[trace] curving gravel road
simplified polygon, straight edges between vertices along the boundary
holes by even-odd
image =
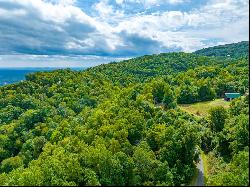
[[[204,170],[203,161],[201,157],[201,155],[199,155],[199,162],[197,164],[198,174],[195,184],[195,186],[205,186],[204,183]]]

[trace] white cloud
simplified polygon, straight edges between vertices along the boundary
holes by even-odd
[[[131,17],[130,18],[119,23],[118,27],[116,27],[116,32],[125,31],[129,33],[138,33],[140,36],[150,38],[162,43],[165,47],[178,46],[187,51],[193,51],[206,46],[202,41],[216,38],[215,39],[227,42],[234,42],[244,40],[248,40],[249,12],[247,1],[242,0],[237,2],[232,0],[223,1],[213,0],[200,9],[188,12],[174,11],[168,11],[161,14],[151,15],[143,15]]]
[[[16,52],[20,53],[51,54],[74,54],[115,55],[137,55],[170,51],[175,49],[187,51],[191,51],[211,45],[216,44],[215,40],[219,43],[223,42],[226,43],[248,40],[249,26],[249,9],[247,0],[209,0],[206,5],[198,9],[187,11],[171,11],[136,14],[131,13],[127,14],[121,9],[117,9],[115,4],[111,4],[109,0],[99,0],[90,7],[92,15],[85,13],[77,4],[77,0],[0,0],[0,52],[5,53]],[[136,0],[132,2],[141,3],[146,6],[154,5],[162,3],[170,3],[175,4],[188,2],[190,0]],[[121,5],[129,2],[133,0],[116,0],[116,3]]]
[[[26,15],[26,11],[22,9],[13,10],[9,11],[11,10],[7,10],[0,8],[0,16],[3,17],[8,18],[18,16],[22,16]]]
[[[66,6],[70,5],[74,5],[76,2],[76,0],[45,0],[45,2],[47,2],[55,4],[60,4]]]
[[[57,68],[60,67],[72,67],[70,68],[79,67],[84,67],[84,68],[98,65],[108,63],[112,61],[120,61],[128,59],[128,58],[103,57],[90,55],[82,56],[73,56],[51,55],[27,55],[23,54],[21,55],[0,55],[0,67],[8,68],[12,68],[33,67],[37,68],[38,67],[42,68],[53,67]]]
[[[33,0],[24,0],[20,1],[16,0],[11,0],[12,4],[20,8],[13,10],[8,10],[0,9],[0,15],[1,13],[0,22],[5,23],[0,26],[0,29],[3,37],[0,36],[1,43],[9,43],[9,48],[17,48],[17,46],[13,46],[16,42],[24,44],[22,50],[27,49],[30,53],[33,49],[43,51],[46,47],[50,52],[54,50],[60,52],[66,52],[89,53],[94,53],[96,49],[100,53],[104,53],[107,51],[114,50],[117,42],[109,40],[117,38],[111,34],[112,30],[111,27],[107,24],[96,21],[96,19],[91,17],[86,14],[78,7],[64,4],[67,1],[57,1],[57,3],[51,1]],[[80,42],[84,40],[87,41],[91,41],[91,46],[89,42]],[[70,48],[73,51],[63,51]],[[13,33],[8,32],[10,28]],[[11,41],[6,41],[10,38],[12,37]],[[9,3],[8,1],[0,1],[2,2]],[[23,10],[27,13],[25,15]],[[98,46],[100,44],[103,46]]]
[[[138,3],[142,4],[146,7],[152,6],[155,5],[159,5],[164,3],[171,4],[175,4],[173,5],[179,4],[190,1],[191,0],[116,0],[116,3],[120,5],[128,3]]]
[[[116,0],[116,3],[119,4],[123,4],[124,0]]]
[[[107,22],[105,23],[109,23],[110,20],[122,18],[124,17],[124,13],[122,11],[116,10],[115,9],[111,4],[110,5],[108,0],[100,0],[98,3],[94,4],[93,8],[98,12],[99,19],[102,19],[100,20]],[[110,19],[111,18],[113,19]]]
[[[173,4],[178,4],[183,3],[189,1],[187,0],[145,0],[145,3],[148,5],[152,5],[164,3]]]
[[[98,12],[100,16],[104,18],[111,15],[114,11],[112,6],[108,4],[108,1],[107,0],[104,0],[100,1],[101,2],[95,4],[94,7]]]
[[[168,0],[169,3],[174,4],[183,3],[185,1],[183,0]]]

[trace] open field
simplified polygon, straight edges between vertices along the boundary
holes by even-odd
[[[220,99],[216,99],[212,101],[200,102],[192,104],[180,104],[179,107],[183,110],[191,114],[193,114],[197,116],[203,117],[207,115],[209,110],[214,107],[219,106],[226,107],[224,108],[229,108],[230,104],[230,101],[224,101],[221,97]]]

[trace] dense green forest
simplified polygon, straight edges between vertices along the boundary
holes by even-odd
[[[51,72],[40,72],[27,75],[26,81],[1,87],[0,88],[0,185],[148,185],[188,185],[195,173],[195,165],[201,149],[217,164],[207,180],[208,185],[249,185],[248,173],[249,151],[248,147],[249,135],[249,102],[248,91],[249,77],[248,46],[244,44],[242,49],[229,44],[223,47],[205,49],[193,54],[187,53],[164,53],[156,55],[149,55],[120,62],[116,62],[91,68],[84,71],[58,70]],[[229,110],[219,107],[212,109],[208,117],[198,118],[183,111],[177,105],[202,101],[207,101],[223,97],[225,92],[239,92],[244,96],[231,102]],[[235,53],[235,58],[221,57],[209,57],[213,49],[216,54],[228,51]]]
[[[208,48],[199,50],[194,53],[197,54],[207,56],[215,56],[219,57],[220,56],[224,57],[239,58],[243,56],[246,57],[249,55],[249,41],[244,41],[240,42],[231,44],[222,45]]]

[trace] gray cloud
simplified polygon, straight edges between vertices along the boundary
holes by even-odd
[[[10,54],[21,53],[25,54],[76,55],[122,56],[133,56],[156,53],[174,51],[192,51],[209,45],[223,42],[225,43],[239,40],[248,40],[248,32],[249,10],[247,5],[249,4],[247,0],[229,0],[224,2],[217,0],[209,0],[207,4],[200,9],[187,12],[175,11],[168,11],[158,14],[145,15],[133,14],[127,15],[122,11],[117,11],[113,5],[107,0],[101,0],[97,2],[96,6],[89,6],[98,14],[95,16],[89,16],[71,0],[52,0],[35,0],[0,0],[0,54]],[[174,0],[171,2],[183,2]],[[147,1],[153,3],[158,1]]]
[[[1,42],[0,51],[1,53],[12,52],[22,53],[37,54],[41,53],[42,54],[68,53],[65,44],[70,41],[80,39],[78,38],[84,39],[88,38],[88,33],[92,33],[96,31],[95,26],[88,23],[84,23],[79,21],[75,18],[71,17],[62,23],[58,23],[53,20],[48,19],[43,17],[42,13],[38,11],[41,11],[37,7],[13,4],[12,8],[10,2],[1,2],[0,7],[4,11],[0,17],[0,34],[1,32],[0,41]],[[14,9],[17,13],[16,14],[20,13],[20,15],[16,15],[12,15]],[[74,51],[69,50],[69,53]],[[87,53],[89,51],[82,51],[85,52]]]
[[[183,50],[179,47],[172,46],[171,48],[168,48],[164,46],[163,42],[144,36],[142,36],[137,33],[129,33],[125,31],[121,31],[119,34],[120,37],[123,38],[125,44],[127,45],[124,47],[118,48],[117,51],[118,54],[115,55],[122,54],[122,53],[126,54],[137,55],[141,55],[157,53],[166,52],[180,51]]]

